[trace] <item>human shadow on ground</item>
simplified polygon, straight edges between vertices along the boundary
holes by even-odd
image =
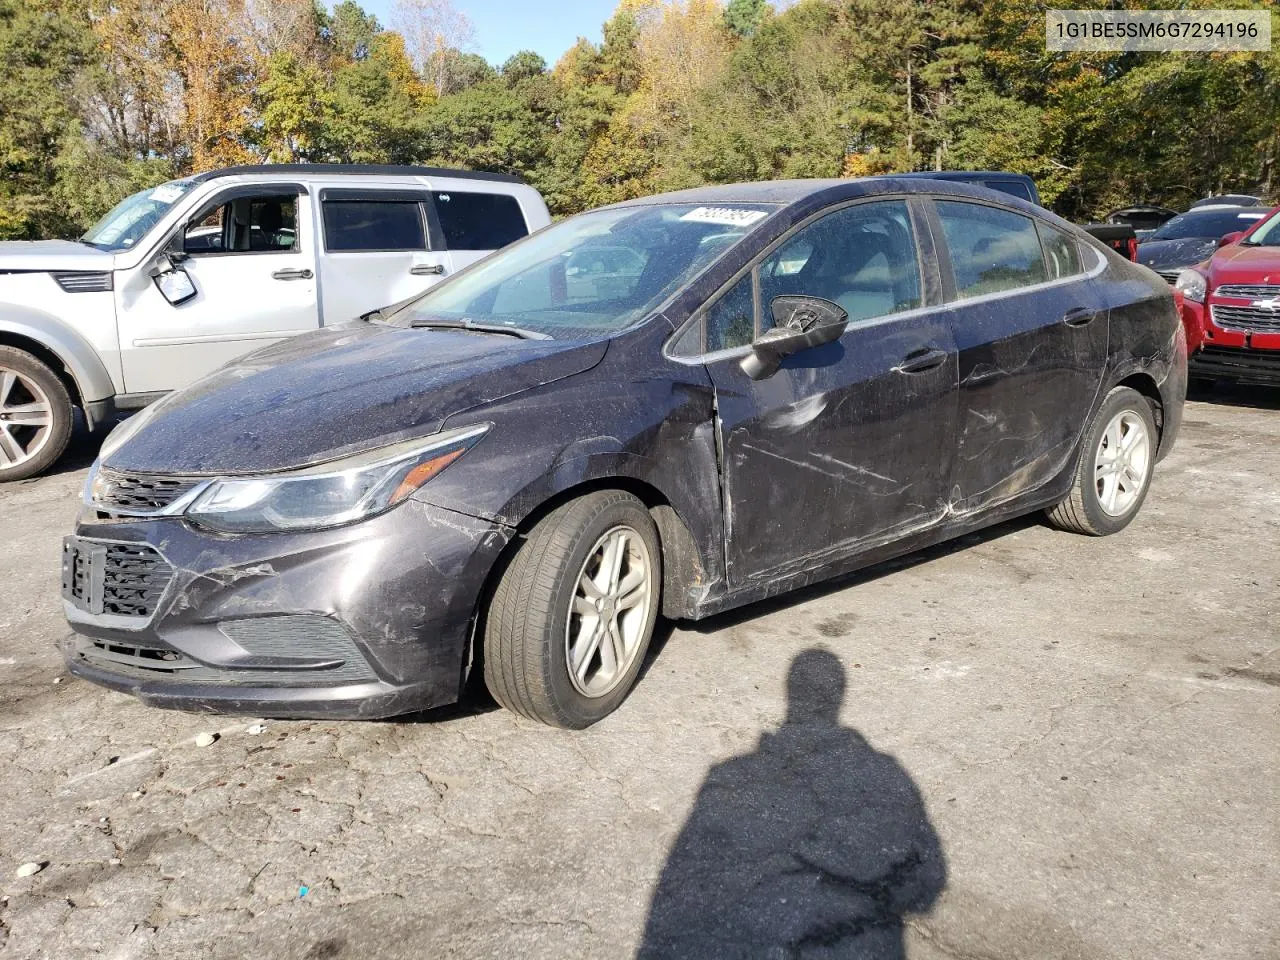
[[[836,655],[812,648],[797,655],[789,671],[787,716],[777,731],[763,733],[756,751],[712,767],[660,876],[638,955],[643,960],[674,958],[855,958],[859,960],[900,960],[905,957],[903,934],[906,915],[929,910],[946,884],[946,864],[941,846],[913,780],[894,758],[871,747],[858,731],[838,724],[847,678]]]

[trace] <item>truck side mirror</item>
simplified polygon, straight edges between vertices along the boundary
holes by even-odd
[[[150,273],[154,283],[161,293],[170,304],[178,306],[194,298],[198,292],[194,282],[183,268],[176,266],[168,255],[162,257]]]

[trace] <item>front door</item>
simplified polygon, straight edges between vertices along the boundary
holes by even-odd
[[[946,309],[925,304],[915,227],[905,200],[886,200],[850,205],[808,223],[779,246],[705,311],[707,367],[715,387],[721,445],[726,557],[731,588],[836,559],[937,522],[945,514],[956,421],[956,354]],[[810,295],[837,302],[849,313],[850,323],[839,341],[788,357],[774,375],[754,382],[739,369],[744,346],[761,329],[772,325],[769,303],[779,295]]]
[[[1093,282],[1086,276],[1078,240],[1054,227],[1000,207],[939,199],[935,205],[951,266],[954,328],[959,352],[959,432],[952,498],[956,512],[968,513],[995,506],[1047,484],[1070,465],[1101,385],[1107,356],[1108,317]]]
[[[308,196],[296,187],[274,185],[236,188],[212,201],[185,230],[187,259],[180,264],[192,280],[197,294],[182,305],[169,304],[143,269],[127,279],[116,291],[125,390],[132,395],[178,389],[244,354],[273,342],[318,327],[315,245]]]

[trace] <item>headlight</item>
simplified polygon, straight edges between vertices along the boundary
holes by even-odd
[[[1203,303],[1206,295],[1206,277],[1197,271],[1188,269],[1180,271],[1174,285],[1174,289],[1182,292],[1185,298],[1194,302]]]
[[[333,527],[374,516],[401,502],[472,447],[490,429],[487,423],[409,441],[303,470],[259,477],[216,481],[186,510],[187,519],[200,526],[226,533],[269,532]]]

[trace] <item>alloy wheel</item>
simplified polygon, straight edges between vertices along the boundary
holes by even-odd
[[[644,643],[649,626],[653,566],[646,543],[637,531],[627,526],[616,526],[602,535],[589,553],[578,575],[566,626],[566,660],[572,685],[583,697],[596,698],[606,695],[618,685],[627,674]]]
[[[1151,446],[1149,433],[1144,419],[1134,410],[1123,410],[1112,419],[1103,433],[1095,457],[1095,486],[1099,504],[1104,512],[1111,516],[1123,516],[1137,503],[1149,478],[1151,463]]]
[[[0,367],[0,470],[16,467],[37,456],[49,440],[53,423],[53,409],[49,398],[32,379],[14,370]]]

